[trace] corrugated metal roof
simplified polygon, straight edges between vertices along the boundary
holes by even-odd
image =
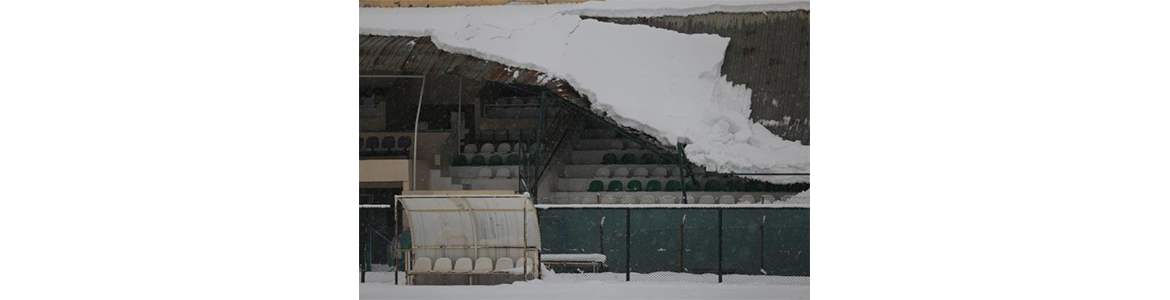
[[[527,197],[522,195],[500,195],[484,196],[462,195],[429,195],[427,196],[400,196],[396,197],[402,206],[410,228],[412,247],[432,249],[415,249],[416,256],[432,258],[447,257],[453,260],[464,257],[471,258],[487,257],[493,260],[503,257],[509,257],[515,260],[521,258],[524,246],[540,248],[540,237],[535,208]],[[527,230],[527,245],[525,241],[525,226]],[[511,247],[507,249],[491,247]]]
[[[809,144],[809,98],[810,93],[809,66],[809,52],[810,36],[809,11],[801,10],[786,12],[715,13],[697,15],[630,18],[613,18],[591,17],[600,21],[622,24],[640,24],[692,34],[699,33],[715,34],[731,39],[725,55],[722,72],[732,82],[745,85],[752,89],[751,119],[758,121],[766,120],[779,121],[778,125],[765,126],[772,132],[783,138]]]

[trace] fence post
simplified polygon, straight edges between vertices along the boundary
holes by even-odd
[[[605,253],[604,242],[604,226],[605,216],[603,215],[600,220],[599,225],[599,242],[600,254],[604,255]]]
[[[679,170],[680,181],[682,193],[682,204],[688,204],[689,202],[687,198],[686,183],[686,170],[683,166],[684,154],[683,150],[684,144],[681,142],[677,143],[678,155],[677,163]]]
[[[723,282],[723,232],[723,209],[721,206],[718,210],[718,268],[718,282],[721,283]]]
[[[684,256],[685,248],[685,237],[684,230],[685,228],[686,214],[683,214],[682,219],[680,225],[680,236],[679,259],[679,272],[685,272],[685,260]]]
[[[391,256],[392,264],[392,268],[394,279],[395,286],[399,284],[397,275],[399,271],[398,262],[396,257],[398,246],[398,239],[400,235],[398,227],[398,219],[397,198],[395,198],[394,204],[392,210],[392,219],[389,221],[393,222],[394,230],[393,228],[391,243],[389,252]]]
[[[626,258],[626,282],[630,281],[631,266],[630,255],[631,250],[630,247],[631,236],[630,225],[630,209],[626,207],[626,246],[625,250]]]
[[[366,251],[367,257],[364,269],[362,273],[362,282],[365,283],[365,274],[370,271],[372,264],[372,246],[373,238],[372,240],[373,232],[369,220],[367,220],[366,226],[367,232]]]
[[[760,254],[760,270],[763,275],[767,275],[764,269],[765,264],[764,263],[764,228],[766,220],[766,215],[761,215],[761,221],[759,226]]]

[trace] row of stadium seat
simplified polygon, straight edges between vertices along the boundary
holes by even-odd
[[[794,188],[800,188],[799,185],[778,185],[768,184],[756,181],[749,181],[743,182],[736,180],[728,180],[722,182],[718,180],[707,180],[702,186],[697,182],[688,180],[686,188],[689,191],[724,192],[770,192],[790,190]],[[648,180],[644,187],[642,181],[636,180],[630,180],[624,184],[619,180],[612,180],[607,184],[600,180],[595,180],[589,183],[588,192],[618,192],[622,191],[629,192],[637,192],[641,191],[654,192],[661,191],[674,192],[681,191],[683,185],[677,180],[668,180],[664,186],[660,180]]]
[[[476,132],[475,140],[482,142],[512,142],[528,138],[530,139],[535,136],[535,131],[531,129],[518,129],[506,130],[500,129],[502,130],[480,130]]]
[[[681,190],[681,183],[677,180],[671,180],[667,182],[664,188],[659,180],[649,180],[644,188],[641,181],[633,180],[624,185],[621,181],[617,180],[610,181],[608,186],[603,182],[599,180],[595,180],[590,183],[587,191],[592,192],[620,192],[624,191],[629,192],[637,192],[642,191],[655,192],[660,191],[675,192]],[[688,182],[688,191],[698,191],[698,184],[693,182]],[[693,184],[693,190],[691,187]]]
[[[607,153],[602,157],[601,164],[605,165],[624,164],[641,164],[645,165],[662,164],[670,165],[675,163],[673,158],[664,156],[657,158],[652,154],[647,153],[641,155],[641,157],[631,153],[626,153],[619,158],[616,153]]]
[[[481,257],[476,260],[473,267],[471,259],[466,257],[455,260],[453,266],[450,258],[445,257],[441,257],[435,260],[432,265],[431,259],[427,257],[418,257],[412,266],[412,271],[416,273],[424,272],[443,273],[475,273],[504,272],[516,268],[526,267],[530,272],[534,269],[532,263],[524,258],[519,258],[514,264],[512,259],[507,257],[500,258],[495,262],[494,267],[491,259],[486,257]]]
[[[396,138],[393,136],[385,136],[381,137],[373,136],[365,138],[359,138],[359,149],[362,155],[385,155],[404,154],[408,152],[412,144],[412,138],[409,136],[403,136]]]
[[[470,160],[465,155],[456,155],[452,161],[452,166],[483,166],[518,165],[520,162],[520,156],[516,154],[510,154],[505,157],[498,154],[495,154],[485,158],[484,155],[477,154],[472,156]]]
[[[486,99],[480,100],[486,105],[540,105],[540,97],[500,97],[502,98],[490,99]]]
[[[551,198],[547,197],[543,198],[541,203],[548,204],[680,204],[680,197],[675,195],[665,195],[661,196],[647,195],[627,195],[598,195],[582,197],[575,197],[572,199],[563,198],[556,202]],[[721,195],[717,197],[713,195],[703,195],[701,196],[688,196],[691,200],[690,204],[763,204],[786,203],[785,199],[779,199],[773,195],[743,195],[738,198],[732,195]]]
[[[485,143],[481,146],[477,146],[476,144],[468,144],[463,146],[462,153],[467,154],[471,154],[480,153],[484,154],[499,153],[504,153],[521,152],[522,148],[528,147],[523,143],[515,143],[516,147],[513,149],[513,144],[505,143],[501,143],[497,145],[492,143]]]
[[[601,167],[596,169],[594,176],[602,178],[617,178],[638,177],[660,177],[677,176],[677,168],[673,174],[664,167],[659,167],[655,168],[651,171],[644,167],[638,167],[633,169],[622,167],[615,167],[612,172],[608,167]]]
[[[513,178],[513,176],[519,174],[513,174],[512,169],[506,167],[496,169],[493,173],[492,168],[480,168],[477,174],[477,178],[484,179],[506,179]]]

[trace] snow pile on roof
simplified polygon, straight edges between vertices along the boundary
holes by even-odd
[[[792,0],[750,1],[739,0],[735,1],[697,1],[693,0],[685,1],[674,0],[668,1],[627,0],[623,1],[606,0],[608,1],[593,1],[580,4],[562,11],[563,13],[586,16],[609,17],[646,17],[669,16],[682,16],[718,12],[750,12],[789,11],[801,9],[809,10],[809,2]]]
[[[411,36],[429,36],[440,49],[546,73],[566,81],[593,102],[595,110],[600,110],[620,124],[640,130],[666,144],[685,143],[688,159],[713,171],[746,173],[809,172],[809,147],[777,137],[760,124],[749,120],[751,90],[742,85],[734,85],[719,73],[729,39],[711,34],[687,34],[641,25],[621,25],[580,18],[579,14],[619,16],[705,13],[724,10],[781,10],[808,9],[808,2],[778,1],[723,2],[705,1],[675,2],[643,1],[608,1],[566,5],[497,6],[426,8],[362,8],[360,14],[360,33],[365,34]],[[785,177],[763,176],[755,178],[779,183],[808,181],[807,176]]]

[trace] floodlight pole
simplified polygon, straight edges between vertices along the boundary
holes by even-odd
[[[412,161],[411,190],[417,190],[417,157],[419,145],[421,145],[421,140],[418,134],[418,127],[421,115],[421,105],[425,91],[425,85],[426,77],[423,75],[419,95],[418,106],[416,112],[416,120],[414,128],[415,151],[410,151],[412,154]]]

